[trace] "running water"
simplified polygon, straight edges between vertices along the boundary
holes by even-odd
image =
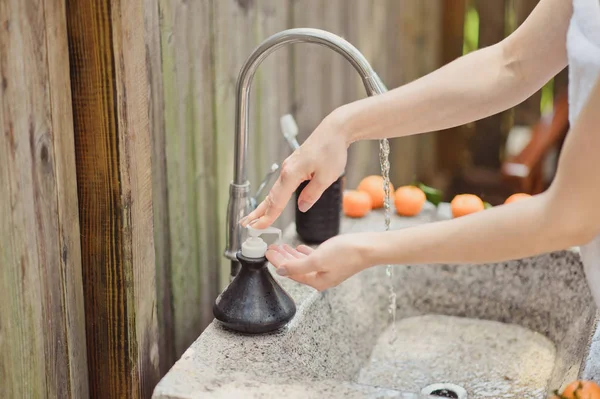
[[[389,158],[390,148],[388,139],[382,139],[380,142],[380,163],[384,187],[384,203],[385,225],[385,231],[390,230],[391,210],[391,200],[389,171],[390,167]],[[391,319],[392,333],[390,336],[390,343],[394,342],[396,335],[395,327],[396,323],[396,296],[393,279],[393,270],[392,265],[386,265],[386,272],[389,288],[389,304],[388,311]]]

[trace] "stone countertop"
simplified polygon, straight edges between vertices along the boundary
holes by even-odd
[[[207,327],[201,336],[193,343],[156,387],[153,395],[153,399],[230,398],[279,398],[284,396],[288,399],[296,398],[327,397],[362,398],[415,398],[414,395],[337,380],[328,380],[311,383],[308,387],[304,384],[287,381],[283,369],[281,375],[273,376],[273,382],[265,383],[258,382],[253,376],[269,371],[270,363],[278,361],[276,347],[285,347],[285,341],[293,339],[302,329],[298,328],[311,305],[322,294],[311,288],[274,274],[275,277],[294,300],[297,306],[297,313],[293,320],[283,329],[273,333],[260,335],[245,335],[232,332],[224,328],[215,320]],[[371,212],[367,217],[360,219],[341,218],[341,234],[359,231],[384,231],[384,217],[382,212]],[[392,217],[390,229],[397,229],[441,219],[448,218],[449,208],[442,205],[438,212],[430,203],[419,216],[412,218]],[[295,233],[295,227],[292,223],[284,232],[283,241],[292,245],[301,243]],[[253,394],[247,393],[250,388]]]
[[[296,316],[287,326],[273,333],[260,335],[245,335],[226,330],[215,320],[188,349],[155,388],[153,399],[230,398],[394,398],[417,399],[415,395],[378,387],[363,385],[351,381],[344,368],[357,369],[356,359],[361,358],[344,353],[363,339],[358,335],[371,335],[387,323],[387,310],[380,310],[376,317],[378,304],[365,291],[379,291],[387,289],[381,284],[384,274],[383,268],[375,268],[362,272],[369,274],[369,287],[354,278],[342,284],[343,294],[328,294],[330,290],[320,293],[313,289],[277,275],[275,277],[294,300],[297,306]],[[449,204],[443,204],[437,209],[430,205],[418,216],[413,218],[392,217],[391,229],[399,229],[436,220],[449,218]],[[367,217],[360,219],[342,218],[341,234],[362,231],[384,231],[383,212],[371,212]],[[338,322],[342,316],[335,320],[337,314],[360,313],[354,318],[356,333],[345,331],[353,328],[331,327],[332,323]],[[294,245],[299,242],[295,234],[295,229],[292,224],[284,233],[284,242]],[[334,335],[325,343],[314,342],[315,336],[331,328]],[[352,303],[361,294],[363,299],[361,308]],[[342,345],[330,342],[336,340],[349,340]],[[370,355],[368,347],[362,357]],[[332,305],[337,313],[332,314]]]

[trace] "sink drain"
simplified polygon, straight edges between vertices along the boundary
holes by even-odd
[[[445,389],[440,389],[432,392],[431,392],[430,396],[459,399],[458,394],[453,391]]]
[[[463,399],[467,399],[467,393],[464,388],[453,384],[442,383],[440,384],[433,384],[426,387],[422,389],[421,394],[426,395],[432,398],[444,398]]]

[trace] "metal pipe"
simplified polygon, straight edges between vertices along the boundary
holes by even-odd
[[[279,48],[291,43],[315,43],[329,48],[342,55],[355,68],[362,80],[368,96],[384,93],[387,89],[363,55],[351,44],[341,37],[323,30],[307,28],[299,28],[286,30],[275,34],[263,41],[253,52],[246,61],[241,70],[237,82],[235,133],[234,177],[230,187],[230,195],[228,207],[228,223],[227,236],[228,245],[224,255],[232,261],[232,271],[237,268],[236,253],[240,247],[241,239],[241,229],[239,225],[239,220],[250,211],[250,186],[247,180],[247,154],[249,127],[249,98],[253,77],[260,63],[269,55]]]

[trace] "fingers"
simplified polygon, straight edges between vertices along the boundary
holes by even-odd
[[[277,268],[283,265],[287,261],[295,259],[300,259],[306,257],[306,254],[302,253],[286,244],[282,245],[270,245],[266,256],[271,263]]]
[[[299,185],[303,180],[302,174],[298,168],[287,167],[284,170],[283,166],[280,175],[263,202],[252,212],[239,222],[245,227],[251,223],[254,228],[261,229],[268,227],[278,218],[285,208],[287,203]]]
[[[278,269],[284,265],[291,260],[307,256],[295,250],[288,245],[271,245],[265,255],[271,264]]]
[[[265,201],[263,201],[257,208],[246,216],[241,219],[239,223],[244,227],[246,227],[251,224],[252,225],[256,224],[256,220],[260,218],[260,216],[264,214],[269,204]]]
[[[301,245],[296,248],[296,250],[299,252],[305,255],[310,255],[313,251],[314,253],[314,249],[305,245]]]
[[[294,259],[287,262],[277,269],[277,274],[284,276],[295,276],[309,273],[318,271],[317,266],[311,257],[307,256],[300,259]]]
[[[286,244],[285,244],[281,246],[284,251],[289,254],[294,258],[299,259],[303,258],[307,255],[302,253],[297,250]]]
[[[316,174],[308,184],[302,191],[298,199],[298,209],[302,212],[307,212],[321,196],[326,189],[332,184],[334,180],[319,178]]]
[[[267,251],[266,256],[269,261],[276,269],[278,274],[282,276],[286,276],[293,280],[302,284],[308,285],[320,291],[324,288],[323,281],[324,272],[318,271],[317,266],[309,256],[314,250],[308,246],[302,245],[295,249],[286,244],[282,245],[271,245]]]
[[[317,271],[313,261],[308,256],[307,246],[301,246],[306,253],[304,253],[292,248],[288,245],[284,245],[280,246],[276,245],[271,245],[265,255],[271,264],[276,267],[278,274],[284,276],[294,276]]]

